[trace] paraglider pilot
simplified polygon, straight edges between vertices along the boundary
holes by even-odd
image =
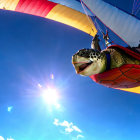
[[[131,47],[126,48],[118,45],[111,45],[108,40],[109,40],[108,34],[104,34],[103,37],[105,40],[105,41],[107,48],[101,51],[101,48],[100,48],[98,35],[96,35],[92,41],[91,48],[93,49],[82,49],[72,56],[72,63],[76,71],[76,73],[84,76],[88,76],[92,77],[94,75],[104,74],[104,72],[106,72],[110,70],[114,70],[114,74],[117,67],[119,69],[124,65],[132,66],[136,65],[140,66],[140,56],[139,47],[135,47],[131,48]],[[97,81],[95,82],[102,81],[102,78],[99,78],[95,80]],[[106,77],[109,79],[106,79],[106,84],[108,84],[107,82],[107,80],[108,82],[110,77]],[[121,79],[122,80],[127,84],[127,80]],[[117,83],[116,81],[116,86],[118,86]],[[111,74],[110,72],[110,76],[112,76]],[[102,77],[104,77],[103,75]]]

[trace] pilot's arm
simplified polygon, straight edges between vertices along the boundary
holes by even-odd
[[[91,47],[93,49],[97,49],[95,50],[101,51],[100,44],[99,46],[99,41],[100,41],[98,37],[100,36],[96,35],[95,36],[92,40]]]

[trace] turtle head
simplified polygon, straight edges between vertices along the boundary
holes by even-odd
[[[102,69],[102,63],[101,56],[101,52],[97,50],[93,49],[82,49],[80,50],[75,54],[72,56],[72,63],[76,71],[76,73],[82,75],[87,76],[91,76],[91,75],[100,73]]]

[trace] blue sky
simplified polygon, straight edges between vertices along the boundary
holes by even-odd
[[[41,18],[23,14],[0,10],[0,16],[1,20],[0,25],[0,92],[0,140],[78,140],[140,140],[139,130],[140,120],[139,118],[140,114],[140,95],[107,88],[93,82],[90,78],[76,75],[73,67],[71,63],[71,57],[78,49],[91,47],[90,46],[92,38],[88,35],[80,31],[59,23]],[[58,98],[50,104],[46,101],[42,95],[48,87],[56,90]],[[117,4],[120,8],[124,8],[130,11],[133,1],[129,2],[127,1],[123,2],[118,0]],[[129,5],[127,9],[125,5]]]

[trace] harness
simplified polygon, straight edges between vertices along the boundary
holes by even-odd
[[[106,71],[109,70],[110,70],[111,58],[110,53],[105,53],[106,55],[107,60]]]

